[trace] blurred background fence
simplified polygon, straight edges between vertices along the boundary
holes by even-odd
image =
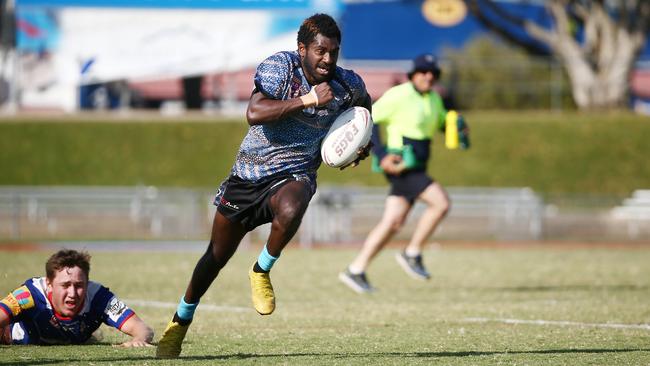
[[[211,203],[213,194],[202,190],[147,187],[24,187],[0,187],[0,239],[7,240],[208,240],[214,208]],[[579,239],[586,241],[614,240],[619,241],[649,240],[650,236],[650,191],[638,191],[615,207],[589,207],[585,204],[581,209],[565,210],[546,204],[538,194],[527,188],[478,188],[450,187],[449,192],[453,204],[448,217],[441,225],[435,237],[442,240],[515,240],[519,241]],[[320,188],[314,197],[295,240],[301,245],[361,243],[382,215],[386,188],[325,186]],[[247,241],[265,241],[270,225],[263,225],[249,235]],[[396,240],[406,240],[416,220],[409,220]],[[417,217],[424,207],[418,204],[411,216]]]

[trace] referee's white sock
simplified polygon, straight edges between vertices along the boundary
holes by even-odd
[[[416,257],[419,255],[421,255],[421,251],[417,250],[414,250],[410,248],[406,248],[404,252],[408,257]]]
[[[363,268],[359,268],[352,265],[350,265],[348,266],[348,270],[351,274],[355,274],[356,275],[364,273],[364,269]]]

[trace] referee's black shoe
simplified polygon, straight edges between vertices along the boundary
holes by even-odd
[[[355,274],[351,273],[347,267],[344,272],[340,272],[338,278],[342,282],[354,291],[360,294],[369,293],[375,290],[370,284],[367,279],[365,273]]]
[[[415,279],[424,280],[428,280],[431,276],[425,268],[422,262],[422,255],[412,256],[414,257],[408,256],[405,252],[401,252],[394,255],[398,263],[408,275]]]

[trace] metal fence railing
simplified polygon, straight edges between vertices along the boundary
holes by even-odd
[[[155,187],[2,187],[0,191],[0,237],[15,239],[43,238],[48,239],[69,238],[92,239],[158,238],[183,237],[196,237],[205,234],[205,195],[192,190],[180,189],[159,189]]]
[[[453,187],[448,189],[452,204],[448,216],[440,226],[435,236],[439,238],[462,239],[533,240],[542,238],[543,202],[532,190],[525,188],[467,188]],[[387,188],[357,188],[323,187],[314,198],[302,225],[304,230],[308,235],[303,234],[302,243],[308,245],[310,241],[323,242],[351,242],[362,241],[373,226],[377,224],[383,212]],[[406,239],[410,234],[425,205],[417,203],[405,226],[396,239]]]
[[[0,243],[10,241],[85,240],[146,240],[169,241],[208,240],[215,208],[212,204],[212,192],[192,189],[145,187],[44,187],[0,186]],[[448,191],[451,201],[451,210],[431,240],[510,240],[524,241],[541,240],[622,241],[639,241],[650,240],[650,194],[648,190],[638,190],[629,198],[596,207],[588,201],[580,207],[566,207],[544,202],[538,194],[527,188],[449,187]],[[306,246],[316,244],[361,243],[383,214],[387,187],[353,187],[321,186],[313,198],[294,241]],[[407,240],[411,234],[424,205],[417,203],[404,227],[394,240]],[[251,242],[261,243],[265,241],[271,225],[262,225],[245,238],[244,244]]]
[[[146,187],[1,187],[0,192],[0,238],[16,240],[113,239],[126,239],[191,240],[208,238],[214,209],[210,193],[199,190]],[[457,239],[541,239],[543,227],[543,202],[532,190],[524,188],[455,188],[449,188],[452,204],[450,212],[435,237]],[[295,239],[306,246],[316,243],[339,243],[360,242],[381,217],[386,193],[386,188],[348,187],[321,187],[313,199]],[[247,240],[265,240],[269,227],[265,225],[254,231]],[[408,221],[403,231],[396,239],[405,238],[410,232],[416,220]],[[411,217],[418,215],[424,207],[417,204]]]
[[[635,190],[631,197],[624,199],[621,205],[615,207],[610,211],[612,219],[617,223],[619,223],[618,227],[623,229],[630,238],[636,239],[650,236],[650,189]]]

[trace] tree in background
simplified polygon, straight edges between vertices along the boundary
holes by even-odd
[[[561,62],[569,77],[574,101],[580,109],[599,109],[625,106],[628,99],[630,75],[636,59],[646,42],[647,33],[650,28],[650,0],[547,0],[545,4],[551,19],[551,24],[546,26],[537,21],[516,16],[503,6],[491,0],[465,0],[473,13],[484,25],[533,54],[552,54]],[[529,38],[519,37],[516,31],[523,31]]]
[[[558,110],[575,109],[568,80],[558,63],[548,56],[541,57],[527,53],[521,48],[510,45],[488,36],[473,37],[461,50],[446,48],[444,52],[448,72],[443,73],[443,81],[448,93],[456,108],[465,110],[472,109],[549,109]]]

